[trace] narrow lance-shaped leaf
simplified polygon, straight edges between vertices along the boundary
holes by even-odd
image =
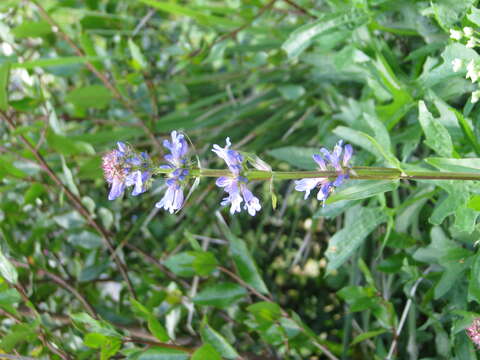
[[[18,279],[18,274],[15,267],[12,264],[6,257],[0,249],[0,274],[3,278],[9,282],[9,283],[16,284]]]
[[[380,224],[387,220],[387,216],[381,208],[362,208],[358,209],[351,209],[351,211],[355,211],[355,216],[354,220],[341,230],[335,233],[335,234],[330,240],[326,255],[329,261],[327,269],[329,271],[336,269],[342,265],[357,250],[368,235]]]
[[[224,223],[220,222],[220,225],[230,243],[230,251],[238,271],[239,276],[248,284],[257,290],[262,293],[267,294],[268,290],[258,270],[257,266],[244,241],[236,237]]]
[[[6,111],[8,107],[8,86],[10,70],[10,63],[8,62],[3,63],[5,64],[0,65],[0,110]]]

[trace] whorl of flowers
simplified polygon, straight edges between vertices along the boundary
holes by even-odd
[[[188,145],[183,134],[172,131],[171,136],[171,141],[167,140],[163,141],[163,146],[169,150],[170,154],[165,155],[164,158],[169,164],[161,165],[160,168],[173,170],[168,175],[169,179],[166,180],[167,189],[163,198],[154,205],[158,208],[162,208],[172,213],[181,209],[184,203],[183,184],[186,177],[189,173],[188,169],[184,168],[187,161],[186,159],[186,155],[188,151]]]
[[[474,344],[479,348],[480,348],[480,318],[478,318],[474,320],[470,326],[466,328],[466,332],[469,337]]]
[[[102,166],[107,183],[110,184],[110,191],[108,197],[109,200],[113,200],[122,195],[126,187],[133,186],[132,196],[136,196],[146,191],[150,184],[151,174],[151,162],[147,154],[143,152],[139,154],[122,142],[117,142],[117,148],[104,155],[102,159]]]
[[[230,213],[233,214],[242,210],[241,206],[244,201],[244,205],[243,209],[247,210],[250,215],[253,216],[261,209],[261,206],[258,198],[254,196],[250,190],[246,186],[248,182],[247,178],[241,176],[241,172],[243,169],[243,158],[241,154],[234,150],[230,149],[231,145],[230,139],[227,136],[226,141],[226,146],[223,148],[216,144],[213,145],[212,151],[225,161],[232,175],[219,177],[216,182],[216,186],[223,188],[229,195],[222,200],[221,205],[224,206],[231,205],[230,209]]]
[[[201,175],[202,170],[192,168],[188,160],[189,147],[184,134],[176,131],[172,131],[168,140],[164,140],[163,145],[169,152],[164,157],[166,164],[155,167],[147,154],[137,152],[129,146],[122,142],[117,142],[117,148],[104,155],[102,165],[106,181],[110,185],[109,200],[113,200],[122,195],[127,187],[133,186],[132,195],[136,196],[148,190],[152,182],[152,176],[160,173],[165,175],[166,190],[161,200],[154,205],[173,214],[182,208],[185,200],[184,189],[189,177]],[[247,186],[249,182],[248,178],[250,170],[246,166],[246,158],[260,174],[263,174],[263,178],[273,180],[273,173],[269,165],[254,155],[233,150],[230,138],[226,137],[226,146],[213,145],[212,151],[224,161],[229,171],[213,171],[218,173],[216,185],[224,190],[228,195],[221,200],[221,206],[230,206],[230,213],[234,214],[245,210],[253,217],[262,207],[259,200]],[[350,161],[353,151],[352,146],[348,144],[344,146],[341,139],[331,152],[324,148],[320,148],[320,154],[313,155],[313,160],[317,163],[319,171],[329,172],[329,177],[306,178],[295,181],[295,190],[305,192],[304,198],[307,199],[311,191],[318,187],[317,199],[321,201],[323,206],[331,193],[349,177]],[[332,171],[336,176],[331,176]]]
[[[307,199],[311,191],[316,188],[320,188],[317,194],[317,199],[323,202],[323,207],[328,197],[334,190],[334,189],[342,184],[344,180],[348,179],[348,174],[349,162],[353,153],[353,149],[351,145],[347,144],[343,148],[343,142],[341,139],[335,146],[333,151],[329,152],[326,148],[321,148],[320,151],[323,155],[317,154],[313,154],[313,159],[317,164],[320,171],[333,171],[337,173],[337,177],[333,180],[326,177],[316,178],[306,178],[295,181],[295,190],[305,192],[304,199]],[[343,159],[340,158],[343,151]]]

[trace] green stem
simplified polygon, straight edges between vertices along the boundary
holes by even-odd
[[[407,171],[403,172],[394,168],[372,167],[354,167],[350,169],[345,169],[349,174],[350,179],[385,180],[398,180],[402,179],[409,180],[480,180],[480,173],[429,171]],[[275,171],[253,170],[247,170],[242,174],[249,180],[292,180],[306,178],[336,178],[339,172],[333,171]],[[227,169],[223,170],[219,169],[189,169],[189,176],[196,177],[212,177],[231,176],[231,172]],[[157,169],[156,173],[161,174],[167,174],[172,171],[169,169]]]

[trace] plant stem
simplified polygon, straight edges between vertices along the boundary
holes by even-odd
[[[350,179],[361,180],[423,180],[480,180],[480,173],[460,172],[424,171],[403,171],[393,168],[371,167],[354,167],[350,169],[344,169],[344,172],[348,172]],[[306,178],[336,178],[339,173],[335,171],[276,171],[248,170],[243,175],[249,180],[292,180]],[[231,176],[230,170],[212,169],[189,169],[189,176],[194,177],[212,177]],[[169,169],[157,169],[155,173],[162,174],[167,174],[172,171]]]

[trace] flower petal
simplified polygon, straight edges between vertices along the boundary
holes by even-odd
[[[112,183],[111,189],[110,192],[108,196],[108,200],[113,200],[117,198],[123,194],[125,187],[125,183],[120,179],[116,177],[114,177]]]

